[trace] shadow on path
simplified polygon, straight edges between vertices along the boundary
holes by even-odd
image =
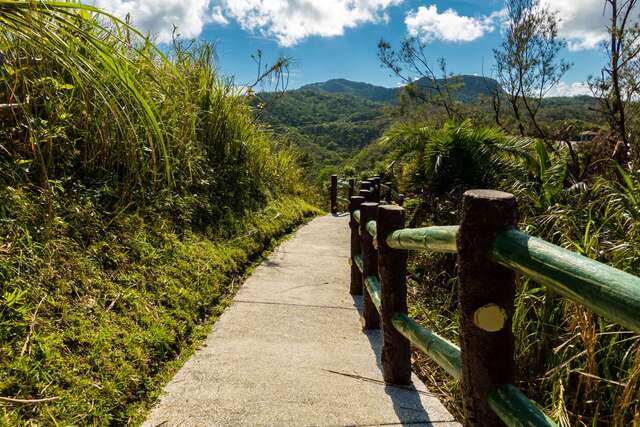
[[[394,410],[402,425],[416,425],[437,423],[443,421],[431,420],[422,403],[420,395],[431,394],[424,391],[417,390],[413,384],[406,386],[401,386],[389,385],[380,380],[360,378],[365,381],[369,380],[379,384],[385,388],[385,392],[392,401]],[[378,329],[374,330],[371,329],[362,331],[367,338],[376,359],[376,364],[380,372],[380,378],[382,378],[382,365],[381,361],[382,339],[382,330]],[[363,313],[363,296],[352,296],[354,304],[361,318]]]

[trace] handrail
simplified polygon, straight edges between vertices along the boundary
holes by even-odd
[[[366,224],[366,228],[370,235],[375,239],[377,234],[377,226],[376,221],[372,221],[374,220],[370,221]]]
[[[494,339],[487,348],[477,342],[472,345],[467,341],[478,328],[492,332],[511,334],[508,308],[514,304],[507,291],[514,283],[513,275],[500,277],[502,269],[498,264],[528,277],[561,295],[581,304],[629,329],[640,332],[640,278],[510,227],[515,226],[515,200],[512,195],[493,191],[477,190],[465,194],[466,208],[462,226],[435,226],[420,228],[399,228],[404,222],[404,211],[399,207],[379,205],[376,215],[367,204],[367,223],[361,226],[361,212],[357,208],[362,199],[353,199],[351,231],[352,235],[352,253],[364,252],[353,257],[352,284],[360,282],[373,304],[365,303],[364,318],[374,319],[366,313],[378,311],[385,330],[395,330],[396,338],[384,336],[383,352],[385,383],[406,371],[409,362],[408,344],[402,344],[395,339],[411,342],[455,378],[460,379],[462,375],[461,351],[459,347],[419,324],[408,316],[406,309],[406,255],[394,250],[427,250],[446,253],[458,253],[460,286],[468,290],[482,286],[486,296],[496,299],[495,303],[487,303],[460,292],[461,307],[464,296],[467,309],[473,308],[473,318],[461,319],[461,337],[465,337],[464,348],[477,358],[497,357],[509,362],[513,358],[512,348],[499,346]],[[512,384],[513,378],[504,381],[502,376],[482,371],[486,365],[465,357],[463,392],[466,402],[479,402],[484,415],[493,419],[497,417],[509,426],[555,426],[554,422],[533,402]],[[464,389],[469,380],[490,385],[490,395],[480,395],[472,388]],[[377,256],[379,269],[364,268],[363,259],[375,260]],[[367,320],[366,327],[376,327],[372,320]],[[360,230],[374,238],[373,246],[368,236],[360,234]],[[386,240],[378,242],[377,236],[386,236]],[[473,374],[476,369],[482,373],[479,377]],[[463,250],[458,251],[458,239]],[[386,312],[382,313],[383,299]]]
[[[517,388],[511,384],[505,384],[500,386],[488,395],[488,401],[490,406],[494,411],[506,425],[516,427],[547,427],[556,426],[555,422],[544,414],[544,412],[538,408],[536,404],[530,400]]]
[[[359,255],[355,255],[353,260],[355,264],[360,271],[362,273],[364,269],[363,265],[363,261],[362,256],[360,253]]]
[[[452,343],[436,334],[428,328],[423,327],[404,313],[394,313],[392,320],[393,326],[405,337],[457,380],[461,377],[460,349]]]
[[[457,251],[456,240],[459,226],[432,226],[430,227],[398,230],[389,235],[386,242],[391,247],[395,249],[411,249],[415,250],[426,249],[438,252],[443,252],[454,253]]]
[[[381,312],[381,304],[382,306],[381,297],[381,290],[380,283],[378,277],[374,276],[367,276],[365,280],[365,284],[369,293],[370,297],[376,308],[379,313]]]
[[[563,248],[516,230],[509,230],[497,235],[494,246],[493,257],[496,262],[521,273],[548,287],[556,292],[588,307],[597,313],[635,331],[640,333],[640,278]]]

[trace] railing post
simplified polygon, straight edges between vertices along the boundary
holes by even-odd
[[[349,200],[355,195],[355,180],[354,178],[350,178],[348,182],[349,184],[348,196]]]
[[[498,385],[514,383],[515,370],[514,357],[514,338],[512,330],[512,318],[514,309],[515,287],[514,273],[509,269],[496,264],[489,258],[497,232],[517,226],[517,202],[513,195],[499,191],[485,190],[471,190],[463,194],[463,214],[457,241],[458,252],[459,300],[461,315],[461,325],[460,329],[462,374],[461,385],[465,417],[465,426],[503,426],[502,422],[489,406],[487,397]]]
[[[364,202],[364,197],[360,196],[354,196],[350,198],[349,210],[350,214],[351,246],[351,260],[350,258],[351,271],[350,294],[355,295],[362,295],[363,291],[362,273],[360,271],[354,260],[354,256],[362,254],[360,231],[360,226],[353,216],[353,214],[356,210],[360,209],[360,205]]]
[[[371,196],[369,195],[371,194],[370,190],[362,189],[361,189],[358,194],[360,196],[364,198],[364,202],[368,202],[371,200],[369,200]]]
[[[372,180],[373,196],[373,202],[378,203],[380,202],[381,190],[380,184],[382,179],[378,176],[376,176],[371,179]]]
[[[387,245],[386,238],[394,231],[404,228],[404,209],[394,205],[382,205],[378,207],[377,224],[378,258],[378,272],[381,285],[381,320],[383,335],[383,344],[381,357],[384,381],[389,384],[406,385],[411,384],[411,351],[409,341],[395,329],[392,323],[392,317],[395,312],[407,314],[407,298],[406,277],[407,251],[394,249]]]
[[[330,193],[331,213],[333,214],[337,214],[337,175],[331,175],[331,186]]]
[[[384,184],[387,186],[386,196],[385,194],[385,199],[389,204],[393,202],[392,182],[389,182],[389,181]]]
[[[376,220],[378,205],[377,203],[365,202],[360,205],[360,228],[362,252],[363,264],[363,272],[362,276],[363,286],[363,325],[364,329],[378,329],[380,322],[379,316],[376,308],[371,299],[364,282],[368,276],[377,276],[378,269],[377,252],[373,244],[373,238],[369,233],[366,227],[369,221]]]

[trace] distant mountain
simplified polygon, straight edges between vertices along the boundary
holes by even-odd
[[[298,91],[310,91],[318,93],[343,94],[367,99],[371,101],[387,103],[395,102],[399,93],[399,88],[388,88],[360,82],[356,82],[344,79],[333,79],[328,81],[305,85],[298,89]]]
[[[344,79],[333,79],[323,82],[310,84],[300,87],[297,91],[306,91],[320,93],[339,94],[350,95],[355,97],[364,98],[371,101],[385,103],[396,103],[402,87],[390,88],[360,82],[356,82]],[[458,99],[464,102],[469,102],[474,100],[481,95],[491,96],[497,90],[501,91],[499,83],[493,79],[485,77],[468,75],[460,75],[449,78],[449,84],[460,87],[455,93]],[[417,85],[428,88],[432,87],[430,79],[424,77],[416,81]],[[442,78],[436,81],[440,86],[444,86],[445,82]]]
[[[254,100],[255,113],[260,120],[292,144],[298,146],[303,155],[302,162],[309,166],[308,172],[317,178],[333,167],[337,167],[379,138],[394,119],[393,112],[402,88],[389,88],[343,79],[334,79],[323,82],[309,84],[285,93],[260,93]],[[539,112],[539,118],[547,123],[577,119],[592,122],[597,122],[597,102],[594,98],[584,96],[546,98]],[[455,93],[458,100],[466,104],[491,122],[493,116],[492,103],[477,99],[482,95],[490,96],[497,91],[503,92],[496,80],[480,76],[462,75],[449,78],[449,82],[456,85]],[[432,86],[427,78],[415,82],[424,87]],[[503,112],[506,120],[510,120],[508,109],[505,105]],[[374,151],[380,148],[372,147]]]

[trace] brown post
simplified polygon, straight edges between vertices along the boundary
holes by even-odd
[[[351,258],[350,262],[351,266],[351,271],[350,294],[355,295],[362,295],[363,289],[362,274],[359,269],[354,260],[354,256],[362,254],[361,241],[359,230],[360,225],[358,223],[353,217],[353,213],[360,208],[360,206],[364,201],[364,197],[360,196],[352,196],[350,200],[349,210],[350,214],[351,246]]]
[[[402,207],[404,203],[405,199],[405,195],[403,194],[399,194],[398,197],[398,205]]]
[[[337,175],[331,175],[331,187],[330,192],[331,212],[333,214],[337,214]]]
[[[380,202],[381,188],[380,189],[381,178],[377,176],[371,179],[374,192],[373,193],[373,202],[379,203]]]
[[[512,330],[512,318],[514,310],[515,278],[514,272],[491,261],[490,255],[497,232],[517,226],[517,202],[513,195],[499,191],[485,190],[470,190],[463,194],[463,214],[457,241],[458,251],[459,301],[461,313],[461,355],[462,371],[461,386],[466,426],[504,426],[502,422],[489,406],[486,396],[499,385],[514,383],[515,370],[514,357],[514,338]]]
[[[387,190],[384,198],[388,203],[392,203],[393,201],[392,182],[386,182],[385,185],[387,186]]]
[[[366,180],[365,181],[361,181],[360,185],[360,189],[363,190],[368,190],[371,188],[372,184],[370,181]]]
[[[355,194],[355,179],[351,178],[350,178],[348,182],[349,182],[349,186],[348,195],[349,201]]]
[[[409,341],[395,329],[392,323],[392,315],[396,312],[407,314],[407,296],[406,277],[407,251],[394,249],[387,245],[386,239],[393,231],[404,228],[404,209],[395,205],[386,205],[378,207],[377,226],[378,256],[378,270],[381,287],[381,320],[383,335],[383,343],[381,359],[384,379],[387,384],[406,385],[411,384],[411,351]]]
[[[373,243],[373,238],[369,233],[366,227],[369,221],[376,220],[378,205],[377,203],[365,202],[360,205],[360,228],[363,264],[363,318],[364,320],[363,325],[364,329],[378,329],[380,326],[380,321],[378,313],[364,284],[367,276],[377,276],[378,269],[377,252]]]

